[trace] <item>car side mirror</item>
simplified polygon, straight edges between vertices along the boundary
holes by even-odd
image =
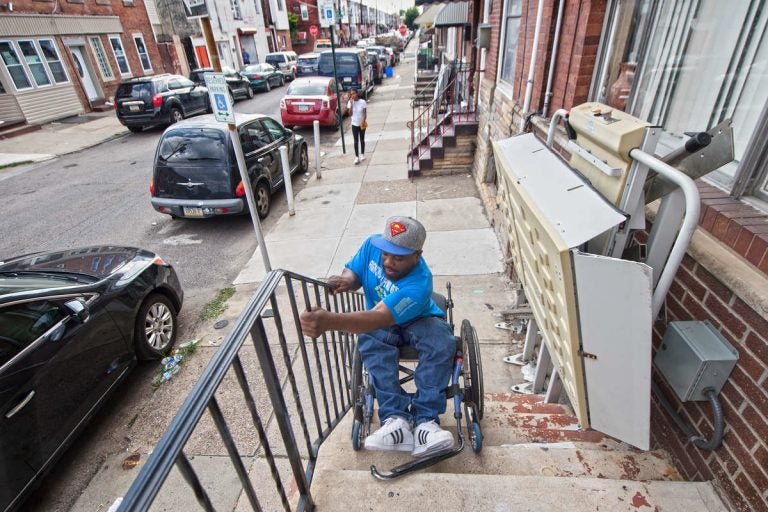
[[[83,299],[74,299],[64,303],[64,308],[71,317],[80,324],[87,322],[90,316],[90,312],[86,303]]]

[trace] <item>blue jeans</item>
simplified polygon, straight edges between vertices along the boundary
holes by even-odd
[[[418,319],[405,325],[378,329],[358,336],[358,345],[362,360],[367,370],[379,404],[379,417],[381,422],[394,415],[401,416],[417,425],[423,422],[433,420],[438,421],[438,415],[446,410],[446,400],[445,390],[450,380],[456,347],[455,339],[447,322],[437,316]],[[414,376],[416,391],[412,396],[403,390],[399,383],[399,353],[397,348],[402,345],[414,346],[420,355]]]

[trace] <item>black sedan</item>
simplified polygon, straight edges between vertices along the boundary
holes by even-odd
[[[47,471],[138,360],[160,358],[172,348],[177,334],[177,315],[182,305],[183,293],[178,277],[171,266],[154,253],[137,248],[102,246],[28,255],[0,263],[0,445],[0,511],[15,510]]]
[[[254,94],[247,77],[246,77],[238,71],[228,67],[224,66],[221,73],[223,74],[226,82],[233,102],[237,99],[248,99],[253,98]],[[205,82],[204,77],[206,73],[216,73],[212,68],[201,68],[193,70],[190,74],[190,79],[197,84],[204,86]]]

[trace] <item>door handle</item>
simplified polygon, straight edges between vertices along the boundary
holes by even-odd
[[[31,390],[22,401],[5,414],[5,419],[9,419],[16,414],[28,404],[35,395],[35,390]]]

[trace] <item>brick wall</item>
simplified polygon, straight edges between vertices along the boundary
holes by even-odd
[[[499,52],[499,47],[501,39],[501,18],[503,7],[503,2],[498,1],[492,2],[489,14],[489,23],[491,27],[490,47],[486,53],[484,78],[488,80],[495,81],[497,72]]]

